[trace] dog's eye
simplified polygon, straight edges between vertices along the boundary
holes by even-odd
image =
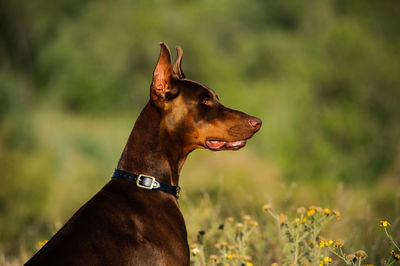
[[[208,106],[212,106],[213,104],[213,102],[211,98],[204,98],[201,102],[202,104]]]

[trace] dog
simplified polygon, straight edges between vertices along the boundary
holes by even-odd
[[[170,52],[166,44],[160,43],[160,55],[154,71],[150,91],[150,99],[140,114],[133,128],[112,178],[100,191],[77,211],[70,219],[25,265],[136,265],[190,265],[190,255],[185,224],[178,202],[180,190],[179,183],[179,173],[189,153],[198,148],[215,151],[228,150],[237,150],[245,146],[247,140],[253,136],[260,128],[262,123],[260,119],[224,106],[214,91],[199,83],[186,78],[181,67],[183,52],[181,48],[177,47],[177,57],[172,65]]]

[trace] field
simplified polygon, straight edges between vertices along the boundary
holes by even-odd
[[[388,220],[391,224],[389,231],[398,242],[400,235],[400,214],[398,182],[393,175],[389,175],[372,186],[368,184],[354,185],[327,179],[312,182],[299,180],[289,182],[284,180],[275,161],[256,153],[254,147],[258,140],[256,135],[243,150],[235,152],[215,152],[200,150],[193,152],[189,157],[181,175],[181,184],[183,191],[180,203],[187,224],[194,265],[211,265],[213,259],[234,265],[249,261],[255,265],[269,265],[275,262],[289,264],[290,243],[285,234],[280,215],[288,218],[288,225],[301,216],[296,209],[305,207],[304,217],[311,223],[311,218],[319,213],[308,216],[309,206],[318,206],[340,212],[340,219],[330,219],[325,226],[314,224],[322,230],[315,241],[319,246],[320,239],[333,240],[342,239],[344,243],[343,249],[348,255],[362,249],[368,254],[367,262],[378,266],[391,256],[392,245],[379,225],[380,220]],[[135,116],[106,117],[66,115],[43,108],[33,114],[30,129],[34,133],[35,145],[40,145],[40,149],[29,155],[11,154],[5,160],[4,153],[2,162],[10,163],[13,156],[22,156],[26,161],[4,180],[11,190],[6,191],[12,196],[8,208],[14,208],[1,218],[3,223],[8,225],[8,230],[2,232],[3,239],[10,237],[3,244],[2,265],[18,265],[40,248],[39,242],[46,240],[72,215],[75,210],[95,193],[108,181],[132,126]],[[321,255],[311,255],[312,259],[328,256],[332,258],[332,265],[344,265],[342,261],[326,248],[321,248]],[[277,216],[277,220],[263,208],[266,203]],[[15,177],[24,178],[25,184],[19,185]],[[238,231],[243,242],[237,243]]]

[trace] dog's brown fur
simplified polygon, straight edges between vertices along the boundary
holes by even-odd
[[[49,242],[28,261],[25,265],[179,265],[189,265],[189,251],[186,228],[177,200],[173,195],[157,190],[145,190],[125,180],[113,179],[104,186],[97,194],[78,210],[66,224],[51,238]],[[173,185],[179,185],[179,173],[188,154],[196,148],[207,148],[213,150],[237,150],[245,145],[245,141],[258,131],[261,125],[261,120],[238,111],[227,108],[220,103],[215,92],[201,84],[185,78],[181,68],[182,50],[177,46],[178,58],[172,66],[168,47],[161,42],[161,53],[153,75],[153,79],[150,91],[150,99],[137,120],[118,164],[118,169],[138,174],[144,174],[156,177],[159,181]]]

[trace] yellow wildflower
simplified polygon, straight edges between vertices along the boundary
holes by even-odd
[[[324,263],[327,263],[328,264],[332,262],[332,258],[328,257],[324,257]]]
[[[330,213],[331,215],[331,210],[327,208],[325,208],[323,209],[325,213],[329,215]]]
[[[321,240],[320,243],[320,247],[325,247],[329,246],[333,244],[333,242],[334,241],[330,240],[325,241],[327,240]]]
[[[332,258],[328,257],[324,257],[324,259],[320,261],[319,266],[324,266],[322,265],[330,264],[332,262]]]
[[[39,240],[38,245],[43,246],[49,241],[47,240],[42,240],[44,241],[40,241]]]
[[[400,262],[400,253],[395,253],[395,251],[393,250],[391,251],[392,255],[392,256],[395,260]]]
[[[379,225],[381,226],[379,227],[388,227],[389,226],[390,228],[390,223],[389,222],[385,220],[381,220]]]
[[[227,257],[227,259],[232,259],[237,257],[237,255],[235,254],[228,254]]]
[[[307,216],[313,216],[311,215],[315,214],[315,209],[309,209],[307,212]]]
[[[279,224],[282,224],[286,222],[287,220],[287,216],[283,214],[280,214]]]
[[[338,239],[334,241],[336,242],[333,243],[333,247],[335,248],[339,248],[343,247],[344,243],[342,239]]]
[[[246,266],[253,266],[253,263],[249,262],[248,263],[247,261]]]
[[[307,220],[307,218],[306,217],[300,218],[298,217],[294,219],[296,220],[294,221],[299,222],[306,222]]]

